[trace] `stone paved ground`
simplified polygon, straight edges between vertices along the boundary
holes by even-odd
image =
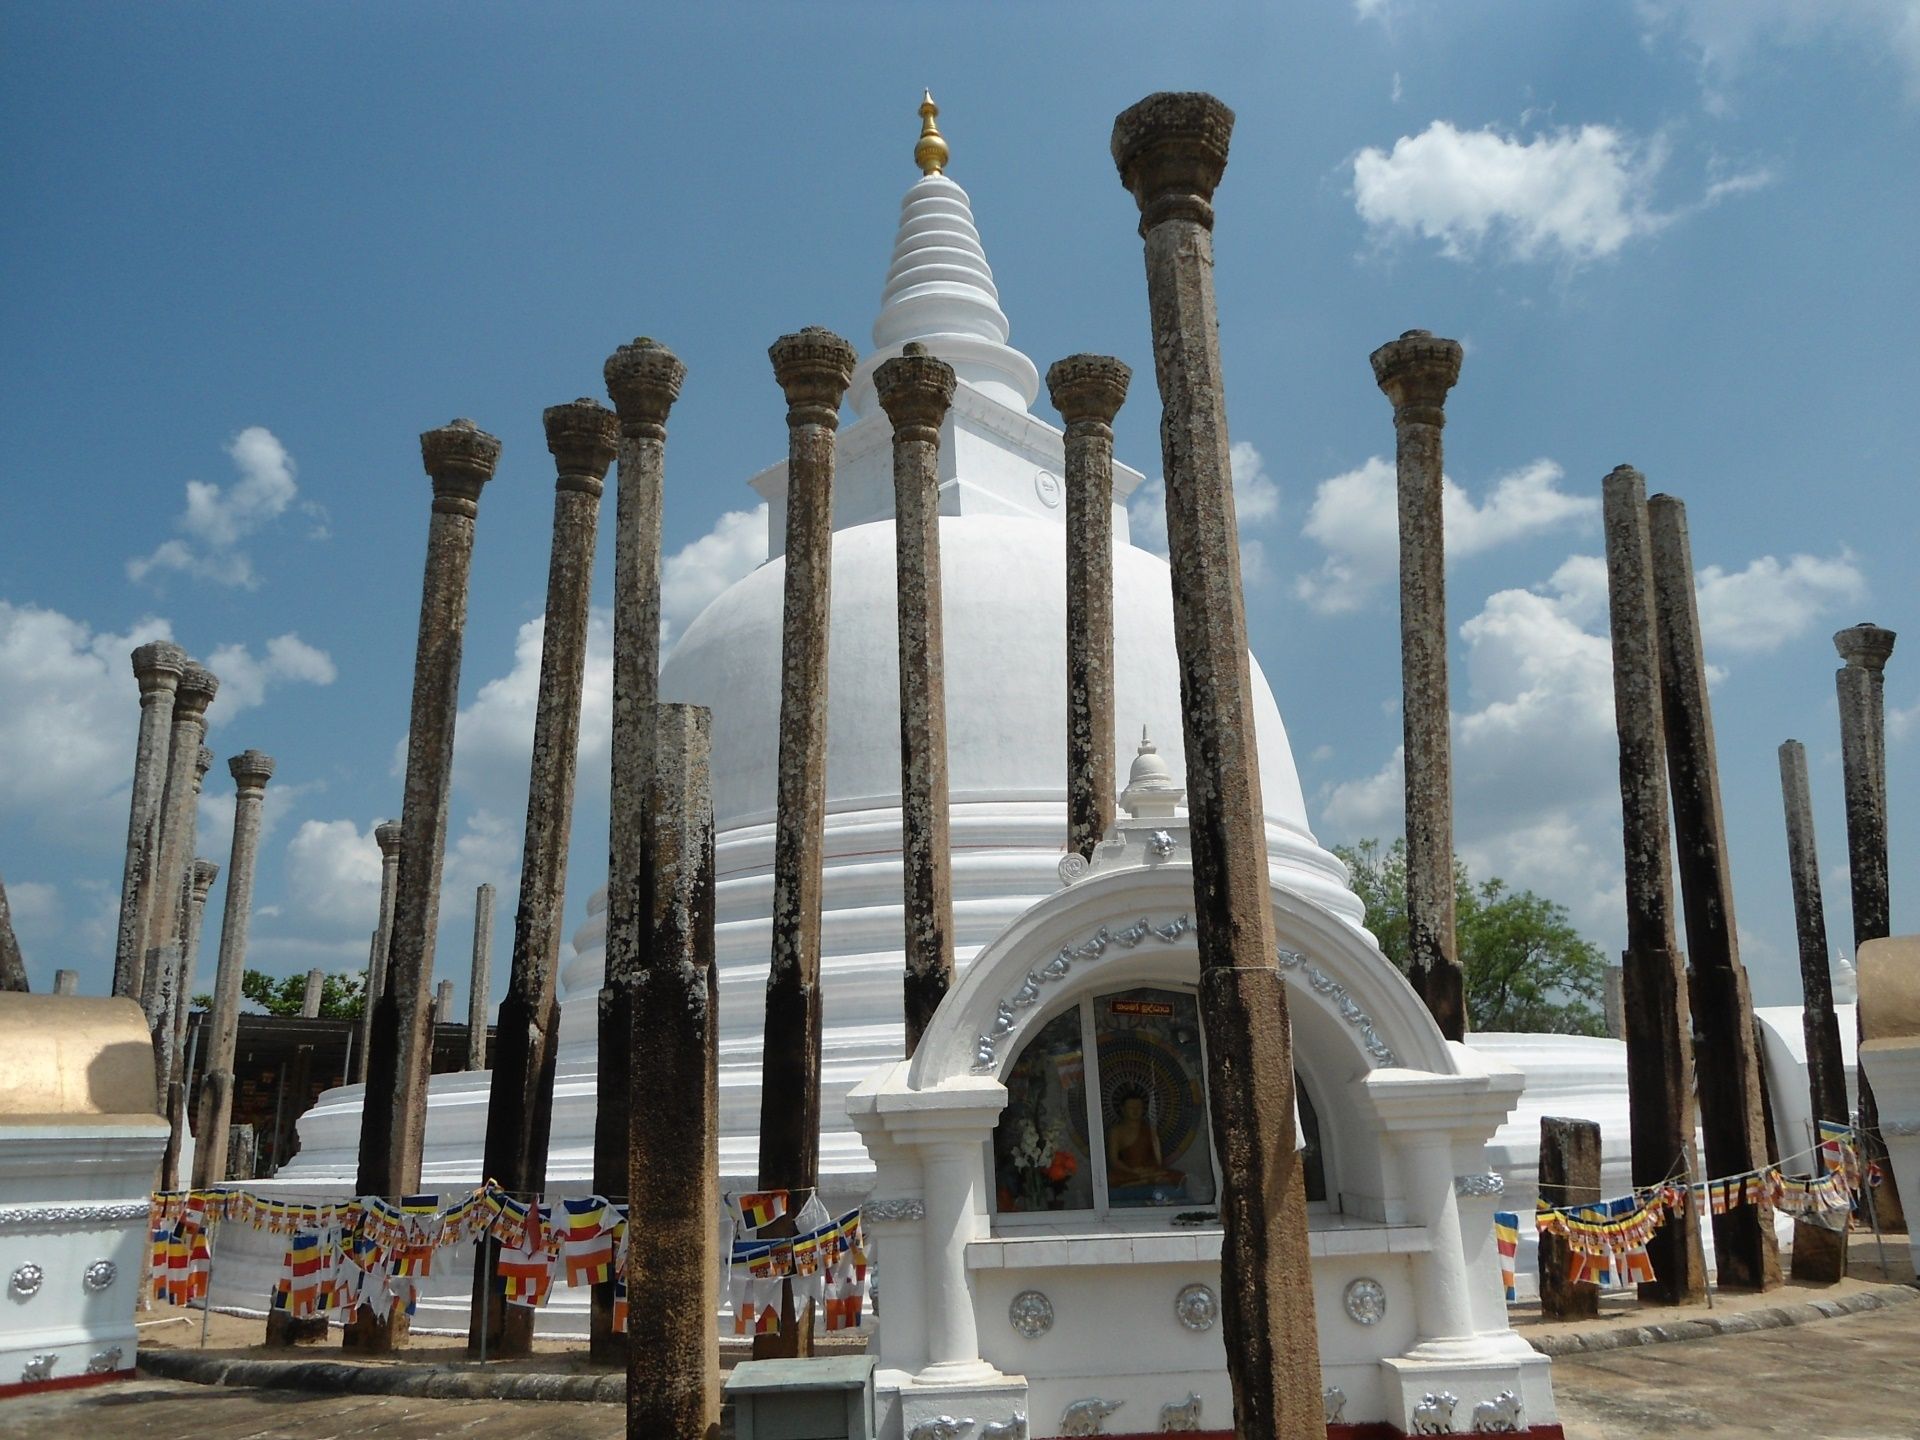
[[[1627,1440],[1631,1437],[1683,1436],[1696,1440],[1781,1436],[1804,1440],[1920,1440],[1920,1306],[1903,1307],[1799,1327],[1560,1359],[1554,1377],[1569,1440]],[[609,1440],[625,1432],[618,1406],[310,1395],[142,1381],[0,1402],[0,1440],[350,1440],[424,1440],[441,1436],[478,1440]]]

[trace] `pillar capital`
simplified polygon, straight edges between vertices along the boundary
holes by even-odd
[[[204,903],[212,884],[217,878],[221,867],[215,862],[202,858],[197,858],[193,863],[192,876],[193,893],[195,901]]]
[[[403,824],[395,819],[378,824],[374,830],[374,837],[384,857],[389,858],[397,857],[402,847]]]
[[[203,744],[199,747],[196,759],[196,783],[204,779],[205,775],[212,766],[216,757],[212,749]]]
[[[819,424],[832,428],[837,426],[839,403],[850,384],[858,356],[852,344],[824,327],[808,327],[781,337],[768,349],[776,380],[788,400],[788,425]]]
[[[873,372],[877,398],[898,432],[908,426],[939,427],[951,405],[957,381],[954,370],[917,341],[904,345],[902,354],[884,362]]]
[[[1130,367],[1115,357],[1082,353],[1069,356],[1053,363],[1047,371],[1046,380],[1052,404],[1069,425],[1090,421],[1110,426],[1127,397],[1131,376]]]
[[[1210,230],[1214,221],[1210,199],[1225,169],[1235,114],[1223,102],[1204,92],[1155,92],[1120,114],[1113,123],[1111,153],[1124,185],[1134,196],[1141,211],[1141,234],[1169,219],[1188,219]]]
[[[581,397],[575,401],[546,408],[542,413],[548,448],[555,458],[558,474],[557,488],[578,490],[597,496],[602,493],[606,473],[618,451],[620,427],[617,415],[589,397]]]
[[[1377,384],[1394,406],[1397,418],[1408,410],[1432,411],[1431,415],[1408,416],[1437,424],[1444,424],[1443,406],[1448,392],[1458,381],[1464,352],[1458,341],[1437,337],[1427,330],[1412,329],[1374,351],[1370,357]]]
[[[604,379],[623,431],[630,434],[649,429],[663,429],[671,407],[679,396],[686,369],[684,363],[668,348],[647,337],[640,337],[617,348],[604,364]]]
[[[1872,672],[1882,672],[1894,648],[1896,633],[1867,621],[1836,632],[1832,639],[1837,651],[1848,667],[1865,669]]]
[[[186,652],[178,646],[166,641],[156,641],[139,646],[131,652],[131,664],[143,696],[163,690],[172,691],[178,686],[188,659]]]
[[[492,477],[501,452],[501,441],[464,417],[420,435],[423,466],[433,482],[435,509],[475,517],[481,489]]]
[[[217,694],[219,683],[213,672],[196,662],[190,660],[183,666],[176,696],[175,715],[176,724],[183,719],[202,719]]]
[[[256,749],[249,749],[228,759],[228,768],[236,783],[242,791],[263,789],[275,772],[275,763],[272,757]]]

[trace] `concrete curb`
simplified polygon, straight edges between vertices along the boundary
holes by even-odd
[[[551,1374],[399,1364],[361,1365],[329,1360],[274,1360],[240,1359],[183,1350],[145,1350],[138,1355],[138,1372],[152,1377],[210,1385],[290,1389],[330,1394],[378,1394],[419,1398],[566,1401],[625,1404],[628,1377],[620,1371],[594,1375]]]
[[[1844,1297],[1769,1308],[1744,1310],[1723,1315],[1711,1314],[1673,1323],[1529,1338],[1532,1348],[1553,1358],[1790,1327],[1855,1314],[1884,1310],[1920,1299],[1920,1283],[1883,1286]]]

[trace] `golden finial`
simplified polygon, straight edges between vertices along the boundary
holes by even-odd
[[[922,129],[914,151],[914,158],[925,176],[943,172],[949,160],[949,148],[936,123],[939,108],[928,89],[918,111],[922,119]]]

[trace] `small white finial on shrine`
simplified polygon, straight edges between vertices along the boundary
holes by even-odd
[[[1172,819],[1186,792],[1175,780],[1144,725],[1136,758],[1131,767],[1127,786],[1118,799],[1120,804],[1135,820]]]

